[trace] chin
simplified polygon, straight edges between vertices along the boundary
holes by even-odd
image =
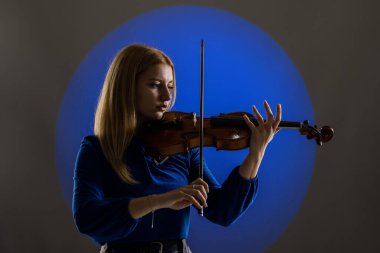
[[[160,120],[163,116],[164,112],[156,112],[153,116],[152,114],[151,120]]]
[[[162,118],[164,114],[164,112],[160,112],[157,114],[157,118],[158,120],[162,119]]]

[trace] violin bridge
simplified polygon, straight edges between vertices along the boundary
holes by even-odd
[[[194,128],[196,128],[196,121],[197,123],[196,113],[195,112],[191,113],[193,114],[193,118]]]

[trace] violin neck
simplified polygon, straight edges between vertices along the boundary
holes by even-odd
[[[247,127],[247,125],[244,120],[245,119],[239,118],[218,117],[211,117],[211,125],[216,127],[219,126],[243,127]],[[298,129],[302,128],[303,124],[302,122],[285,121],[281,121],[279,125],[279,128],[289,128]],[[251,122],[253,122],[255,126],[258,126],[258,122],[256,118],[250,117]]]

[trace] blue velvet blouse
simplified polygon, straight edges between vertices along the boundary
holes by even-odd
[[[114,171],[104,155],[97,136],[91,135],[83,138],[76,160],[74,176],[74,185],[72,209],[75,222],[79,231],[87,235],[100,244],[111,242],[132,242],[186,239],[188,235],[190,206],[181,210],[161,209],[154,211],[154,221],[151,213],[137,219],[132,218],[128,210],[128,204],[131,199],[152,194],[158,194],[173,190],[190,183],[198,177],[199,157],[199,148],[194,148],[187,153],[170,156],[162,163],[157,162],[154,158],[146,153],[143,143],[136,137],[132,139],[125,156],[125,162],[135,178],[140,184],[130,185],[122,181]],[[221,186],[204,162],[204,179],[208,184],[210,189],[207,202],[209,207],[204,209],[204,216],[212,222],[224,226],[232,224],[253,202],[257,193],[258,185],[258,178],[250,179],[243,179],[238,172],[239,166],[235,167]],[[152,229],[152,219],[155,224]]]

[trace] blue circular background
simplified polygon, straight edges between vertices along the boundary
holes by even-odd
[[[276,103],[282,103],[284,120],[299,121],[306,119],[314,121],[313,109],[303,81],[293,63],[277,43],[259,28],[243,19],[230,13],[213,8],[196,6],[174,6],[154,10],[135,17],[118,27],[99,42],[80,64],[65,93],[58,118],[56,133],[56,159],[60,181],[68,204],[71,205],[73,181],[72,182],[74,164],[81,140],[85,135],[93,133],[92,128],[97,101],[107,69],[113,58],[120,49],[131,43],[144,43],[161,49],[171,57],[175,65],[178,91],[176,104],[173,110],[199,113],[199,48],[201,39],[205,39],[205,116],[213,116],[221,113],[243,111],[250,112],[251,105],[255,104],[264,115],[262,100],[267,99],[274,109]],[[213,224],[192,210],[189,242],[194,252],[263,252],[286,228],[296,213],[304,197],[311,178],[315,157],[315,143],[308,141],[293,130],[282,130],[274,139],[268,147],[259,172],[260,185],[258,195],[252,207],[228,228]],[[217,151],[206,147],[205,159],[218,180],[222,183],[233,167],[242,162],[248,150],[234,151]]]

